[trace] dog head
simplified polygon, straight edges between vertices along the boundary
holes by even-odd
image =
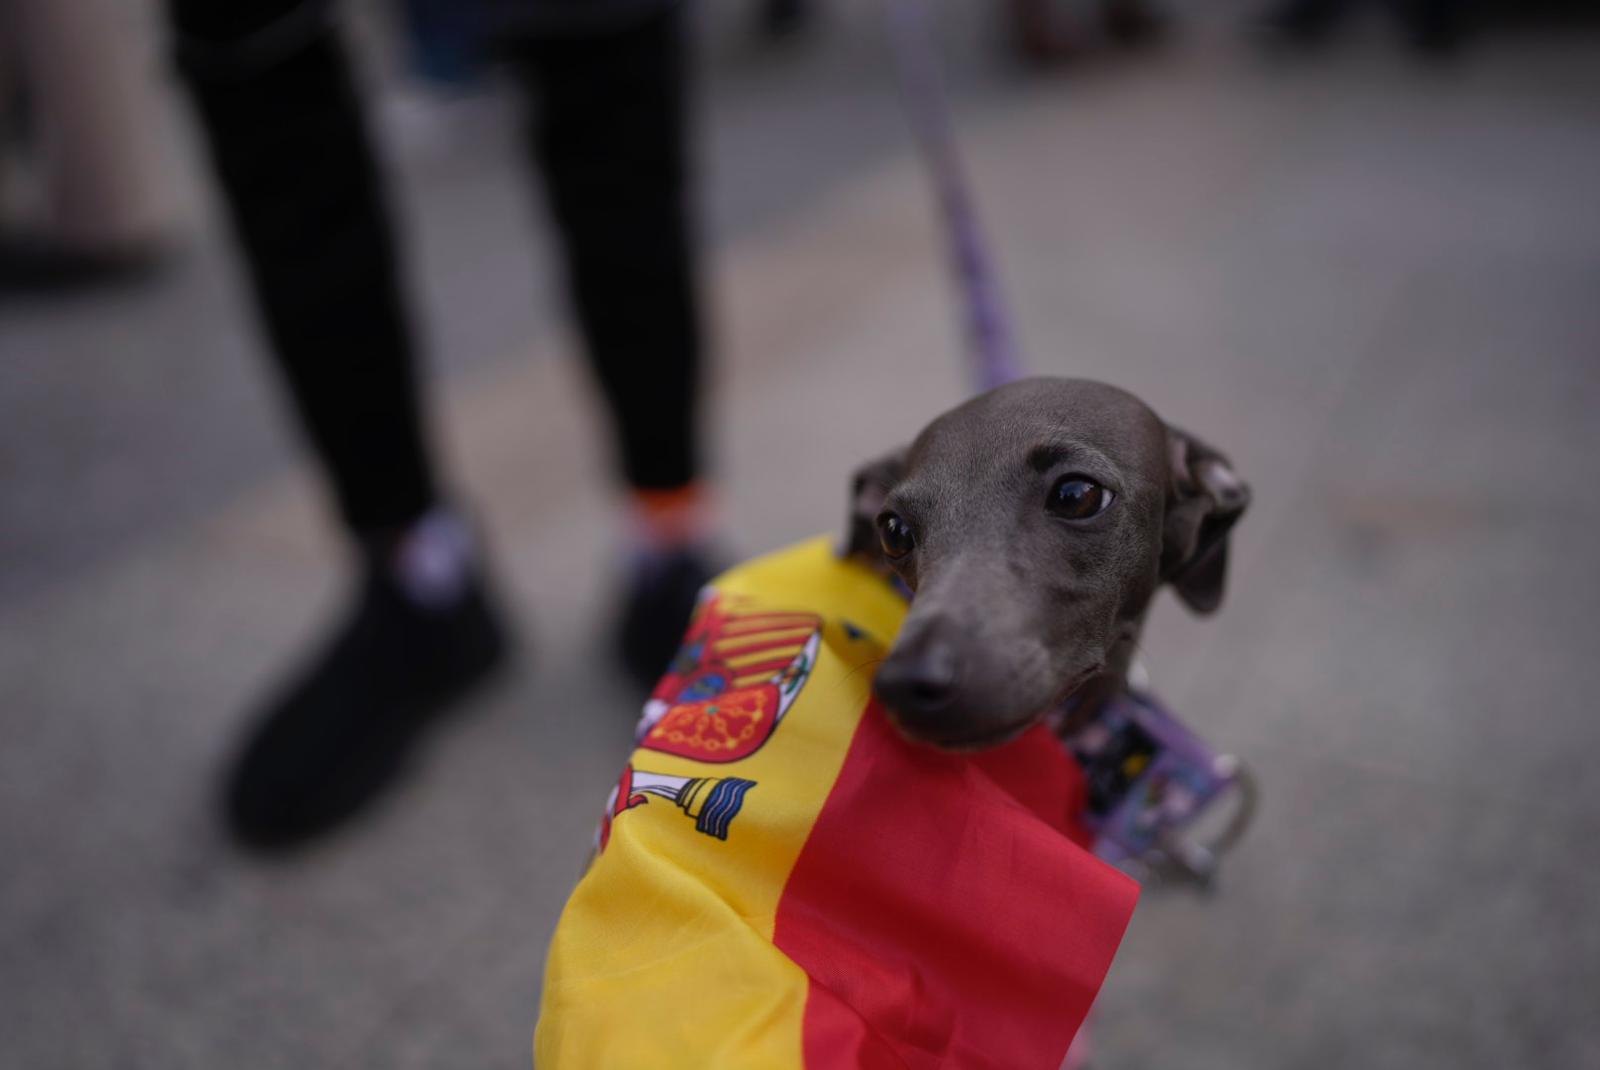
[[[936,419],[908,446],[861,468],[855,478],[847,549],[893,571],[916,595],[899,637],[876,676],[874,688],[903,732],[915,739],[956,750],[994,745],[1015,737],[1089,682],[1122,679],[1151,597],[1164,582],[1195,612],[1211,612],[1223,595],[1229,530],[1248,504],[1249,492],[1220,453],[1165,423],[1137,398],[1114,387],[1083,380],[1039,378],[1012,383],[979,396]]]

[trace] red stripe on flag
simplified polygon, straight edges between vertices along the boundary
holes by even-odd
[[[729,646],[723,643],[713,643],[712,648],[721,658],[730,659],[764,651],[770,649],[787,649],[791,651],[791,658],[803,648],[805,639],[809,637],[809,633],[797,633],[794,637],[775,639],[770,641],[747,644],[740,646]]]
[[[738,678],[753,676],[758,679],[766,679],[778,670],[786,667],[792,663],[794,657],[781,657],[761,662],[737,666],[733,670]]]
[[[863,715],[838,778],[799,856],[778,906],[773,941],[812,978],[804,1025],[804,1063],[815,1070],[843,1067],[1036,1067],[1056,1070],[1090,1006],[1130,919],[1138,891],[1133,882],[1071,840],[1083,781],[1077,766],[1043,727],[981,758],[949,754],[903,741],[874,702]]]
[[[815,628],[819,622],[815,615],[800,613],[766,613],[764,614],[740,614],[729,616],[720,632],[724,634],[736,634],[749,632],[792,630],[802,628]]]

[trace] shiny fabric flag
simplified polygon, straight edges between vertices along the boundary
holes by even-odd
[[[871,695],[871,678],[906,613],[903,597],[870,569],[837,558],[824,538],[736,567],[708,587],[671,669],[647,704],[635,750],[605,808],[594,861],[564,909],[549,954],[534,1055],[538,1070],[623,1067],[848,1068],[1058,1068],[1104,977],[1135,905],[1136,886],[1083,847],[1083,780],[1076,764],[1043,727],[1002,748],[973,755],[948,754],[900,738]]]

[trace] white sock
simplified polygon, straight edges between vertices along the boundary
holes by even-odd
[[[395,543],[389,563],[391,574],[407,596],[415,603],[428,609],[441,610],[453,606],[462,596],[472,576],[478,555],[476,540],[469,526],[453,509],[438,505],[408,527]]]

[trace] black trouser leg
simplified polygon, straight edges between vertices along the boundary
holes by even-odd
[[[293,0],[173,0],[180,66],[189,86],[270,344],[311,442],[330,479],[343,519],[362,534],[398,527],[425,511],[436,497],[417,385],[412,338],[401,295],[396,252],[384,192],[345,53],[322,4]]]
[[[699,473],[698,413],[702,340],[689,205],[686,47],[681,17],[673,11],[615,32],[511,42],[506,50],[519,77],[536,101],[531,127],[533,153],[544,174],[550,208],[561,237],[573,303],[589,357],[615,423],[623,478],[639,489],[668,489],[690,483]]]
[[[1268,11],[1268,18],[1286,32],[1309,37],[1317,37],[1332,31],[1345,15],[1350,5],[1348,0],[1281,0]]]

